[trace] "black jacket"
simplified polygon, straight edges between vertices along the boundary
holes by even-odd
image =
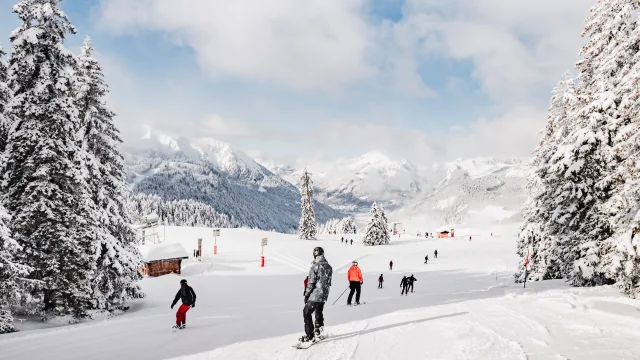
[[[176,304],[179,299],[181,299],[183,304],[189,306],[194,306],[195,304],[196,299],[196,295],[194,291],[189,285],[185,284],[183,284],[181,288],[177,293],[171,306],[172,307]]]
[[[400,286],[407,286],[408,284],[408,278],[404,277],[403,277],[401,281]]]
[[[408,276],[407,281],[409,285],[414,284],[412,283],[418,280],[413,276],[410,277],[409,278]]]

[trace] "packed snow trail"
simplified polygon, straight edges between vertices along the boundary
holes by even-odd
[[[544,287],[565,287],[561,281],[553,281],[548,284],[536,283],[526,290],[512,288],[506,296],[468,301],[400,311],[342,325],[328,326],[329,338],[303,352],[282,345],[288,341],[287,336],[235,344],[197,355],[176,357],[175,360],[271,359],[292,360],[372,360],[395,359],[542,359],[640,359],[640,344],[636,341],[640,333],[640,314],[637,301],[621,298],[617,290],[609,288],[583,289],[560,289],[544,291]],[[583,299],[585,308],[572,307],[567,298]]]
[[[616,289],[568,289],[562,281],[528,284],[526,292],[513,282],[512,274],[516,262],[514,237],[479,237],[470,242],[463,239],[421,239],[406,235],[387,246],[365,247],[354,241],[354,245],[341,245],[339,237],[310,241],[299,240],[296,236],[242,229],[224,230],[218,241],[218,255],[212,256],[211,229],[167,227],[167,242],[181,242],[189,254],[196,246],[198,237],[204,238],[202,262],[190,260],[184,262],[183,276],[169,275],[158,278],[145,278],[140,284],[148,297],[132,302],[129,313],[106,320],[95,320],[73,325],[29,321],[17,325],[22,332],[0,335],[0,359],[41,360],[87,360],[191,358],[196,359],[349,359],[427,358],[439,359],[588,358],[601,359],[606,352],[613,358],[633,358],[638,352],[640,303],[620,296]],[[325,312],[325,330],[333,337],[302,352],[289,346],[303,334],[303,281],[315,246],[323,246],[328,261],[334,268],[333,284]],[[176,309],[169,309],[182,277],[186,277],[198,296],[197,305],[187,313],[187,329],[172,333]],[[361,301],[368,303],[365,307],[346,307],[346,297],[329,306],[348,286],[346,270],[355,258],[363,270],[364,282]],[[417,279],[414,293],[400,297],[400,278],[413,273]],[[261,237],[269,237],[269,245],[265,248],[266,268],[259,267]],[[437,248],[440,256],[424,266],[423,257]],[[377,277],[384,272],[384,289],[377,289]],[[388,271],[389,260],[394,260],[394,271]],[[544,288],[564,288],[540,293]]]
[[[45,353],[48,360],[81,359],[105,360],[135,358],[141,360],[153,360],[203,352],[238,342],[294,334],[283,346],[287,346],[303,333],[302,309],[303,304],[301,276],[284,275],[278,276],[195,276],[187,279],[198,295],[197,305],[187,313],[187,328],[173,335],[170,328],[175,322],[175,310],[169,307],[179,287],[179,276],[172,275],[154,279],[145,279],[142,286],[148,297],[135,302],[129,314],[104,321],[97,321],[57,328],[28,331],[5,335],[0,338],[0,359],[40,360]],[[328,326],[362,320],[396,311],[458,301],[462,299],[502,296],[504,288],[495,287],[495,278],[491,276],[475,276],[463,273],[435,272],[417,273],[416,293],[400,297],[400,274],[387,274],[387,288],[379,290],[373,274],[363,274],[371,279],[363,285],[362,299],[368,305],[360,307],[346,307],[346,299],[342,299],[333,307],[328,305],[325,309],[325,322]],[[348,286],[345,274],[335,274],[329,304]],[[474,283],[475,292],[467,287]]]

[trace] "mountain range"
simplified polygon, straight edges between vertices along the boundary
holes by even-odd
[[[166,201],[191,200],[211,206],[216,211],[229,217],[232,223],[244,226],[283,232],[293,232],[297,230],[300,213],[300,193],[296,187],[256,162],[244,153],[222,142],[209,138],[189,139],[181,137],[177,138],[149,129],[135,147],[124,147],[123,152],[127,174],[127,181],[136,194],[154,195]],[[344,214],[328,206],[315,201],[316,220],[321,223],[333,218],[343,218]]]
[[[462,159],[424,167],[419,167],[404,159],[392,159],[379,151],[371,151],[359,157],[328,162],[311,163],[306,165],[314,183],[316,220],[320,224],[333,218],[340,219],[349,214],[367,213],[374,200],[391,212],[398,212],[397,217],[423,216],[438,224],[454,224],[477,221],[517,221],[526,196],[525,189],[529,169],[523,160],[484,158]],[[168,201],[188,200],[207,205],[206,213],[219,213],[226,223],[282,232],[296,232],[300,214],[300,196],[297,184],[304,167],[297,168],[267,160],[256,160],[227,144],[211,138],[190,139],[172,136],[149,129],[136,146],[123,148],[127,173],[127,180],[135,193],[153,197],[153,206],[158,207],[157,200]]]

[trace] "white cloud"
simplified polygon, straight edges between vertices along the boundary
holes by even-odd
[[[405,3],[403,20],[391,25],[396,38],[404,39],[405,47],[426,58],[436,56],[458,61],[471,61],[474,65],[472,74],[480,83],[483,90],[497,102],[508,103],[520,101],[532,96],[534,92],[547,91],[554,82],[558,80],[564,70],[573,66],[582,42],[580,36],[583,20],[594,0],[559,1],[555,0],[520,1],[498,0],[409,0]]]
[[[213,77],[237,77],[253,81],[274,82],[298,90],[334,91],[346,84],[371,76],[375,71],[366,60],[367,47],[370,43],[371,29],[361,16],[363,0],[280,0],[262,1],[240,0],[192,0],[188,2],[171,0],[103,0],[101,4],[102,25],[125,32],[135,29],[150,29],[164,31],[175,41],[193,47],[201,66]]]
[[[293,105],[265,95],[265,109],[230,105],[223,108],[189,109],[183,89],[172,89],[179,95],[163,97],[169,101],[155,108],[123,101],[115,110],[127,114],[126,121],[155,122],[160,126],[178,128],[188,136],[214,136],[265,156],[287,154],[291,161],[305,162],[311,158],[329,160],[344,156],[356,156],[371,149],[380,148],[391,155],[424,164],[460,157],[479,156],[528,156],[538,141],[540,129],[545,122],[548,93],[565,69],[572,68],[583,40],[580,36],[583,20],[594,0],[541,0],[525,2],[506,0],[406,0],[400,22],[369,23],[363,10],[368,0],[274,0],[254,1],[192,0],[188,2],[171,0],[101,0],[101,23],[113,30],[131,32],[150,30],[164,32],[173,42],[193,48],[201,67],[214,78],[240,79],[249,83],[275,85],[297,91],[348,92],[348,97],[337,97],[336,109],[319,110],[308,97]],[[440,119],[440,133],[429,133],[406,124],[426,115],[413,112],[410,103],[386,101],[374,104],[366,92],[360,97],[361,88],[371,86],[379,93],[400,93],[415,97],[434,96],[434,92],[419,72],[435,58],[445,76],[442,87],[450,92],[460,89],[467,94],[475,94],[475,83],[490,99],[484,106],[485,117],[471,121]],[[451,70],[459,64],[470,65],[471,78]],[[343,104],[345,98],[358,102],[355,110]],[[414,117],[406,122],[400,114]],[[358,91],[349,92],[354,84]],[[137,110],[125,109],[129,104]]]

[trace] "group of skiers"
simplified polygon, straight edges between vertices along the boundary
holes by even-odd
[[[324,321],[323,312],[325,303],[328,299],[333,269],[324,256],[324,251],[322,247],[314,247],[313,252],[314,259],[308,274],[304,281],[304,303],[303,314],[305,334],[299,339],[300,343],[314,342],[324,338]],[[196,295],[194,291],[187,283],[187,279],[183,279],[179,281],[181,287],[171,305],[172,310],[179,299],[183,301],[176,314],[176,329],[184,329],[186,325],[186,314],[189,309],[195,307]],[[353,261],[347,273],[350,291],[347,300],[347,305],[351,305],[355,293],[355,304],[360,305],[361,288],[363,284],[363,276],[357,261]],[[400,285],[402,289],[401,294],[407,296],[409,291],[413,292],[414,284],[417,280],[412,273],[411,277],[403,276]],[[383,289],[384,278],[382,273],[378,280],[378,288]],[[393,261],[389,262],[390,271],[393,267]],[[437,258],[437,249],[433,254]],[[425,262],[429,260],[427,255]],[[313,320],[315,314],[315,325]]]
[[[407,296],[410,289],[413,294],[414,290],[414,282],[417,281],[413,274],[409,277],[405,276],[404,275],[401,281],[400,286],[402,289],[401,295],[403,295]]]
[[[344,238],[343,236],[341,239],[341,243],[349,244],[350,241],[350,245],[353,245],[353,239],[349,240]]]
[[[437,260],[438,253],[437,248],[434,252],[434,256]],[[427,254],[425,257],[425,262],[423,263],[427,264],[429,260],[429,258]]]

